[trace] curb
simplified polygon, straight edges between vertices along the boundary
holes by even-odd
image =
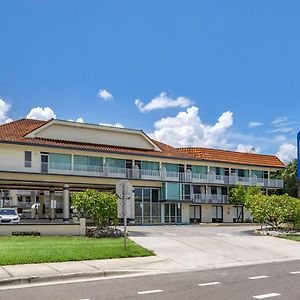
[[[58,281],[64,279],[66,280],[71,279],[93,278],[100,277],[108,277],[122,275],[135,274],[142,273],[141,271],[129,270],[124,271],[120,270],[116,270],[112,271],[99,271],[91,272],[71,273],[59,274],[40,276],[18,277],[16,277],[5,279],[0,280],[0,287],[7,286],[9,286],[19,284],[40,283],[52,281]]]

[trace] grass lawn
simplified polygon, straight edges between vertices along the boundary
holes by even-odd
[[[282,238],[289,239],[287,240],[292,240],[300,242],[300,236],[298,235],[285,235],[283,236],[279,236]]]
[[[128,240],[128,246],[126,251],[124,250],[123,238],[99,238],[101,239],[82,237],[47,237],[43,236],[39,237],[31,236],[10,236],[8,237],[0,237],[0,265],[19,264],[68,261],[87,260],[116,258],[133,257],[150,256],[155,254],[153,252],[142,247],[130,240]]]

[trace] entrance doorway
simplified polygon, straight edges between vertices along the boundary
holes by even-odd
[[[161,223],[160,207],[159,198],[159,189],[151,188],[135,188],[135,223],[142,224],[157,223]]]
[[[212,222],[215,223],[222,223],[223,221],[223,206],[215,205],[213,206],[212,207]]]
[[[181,203],[165,203],[164,205],[164,209],[165,223],[181,223],[182,221],[182,207]]]
[[[201,206],[199,205],[190,205],[190,222],[201,222]]]
[[[243,222],[244,217],[243,212],[243,206],[234,206],[233,209],[234,209],[234,213],[233,222],[239,223]]]

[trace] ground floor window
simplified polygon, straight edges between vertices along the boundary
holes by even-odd
[[[201,222],[201,206],[199,205],[191,205],[190,208],[190,222]]]
[[[213,207],[212,205],[212,222],[221,223],[223,222],[223,206],[214,205]]]

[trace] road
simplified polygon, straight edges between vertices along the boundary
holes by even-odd
[[[113,300],[120,299],[168,299],[172,300],[179,299],[227,300],[268,299],[298,300],[300,297],[300,261],[285,262],[264,264],[240,267],[235,267],[201,271],[184,272],[184,273],[161,274],[136,277],[130,277],[64,284],[46,285],[37,287],[17,288],[13,288],[9,290],[0,290],[0,299],[29,300],[43,299],[68,300],[88,300],[109,299]]]

